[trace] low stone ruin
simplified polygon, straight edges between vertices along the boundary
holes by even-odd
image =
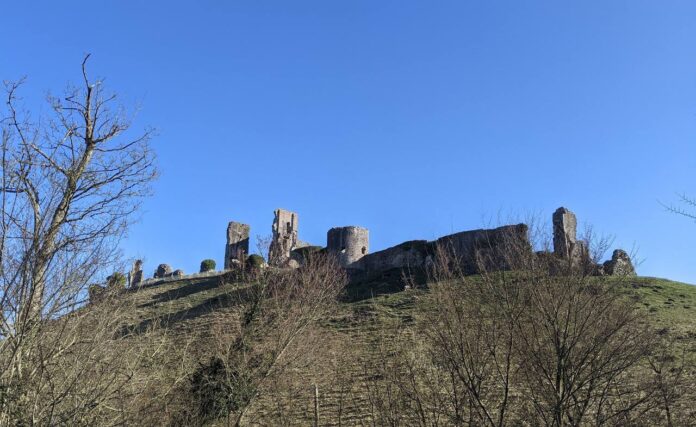
[[[636,276],[636,271],[628,254],[623,250],[617,249],[613,251],[612,259],[603,263],[603,274],[611,276]]]

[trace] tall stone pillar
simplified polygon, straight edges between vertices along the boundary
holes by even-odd
[[[143,279],[143,272],[142,268],[143,262],[142,260],[136,260],[131,271],[129,275],[129,287],[137,287]]]
[[[272,241],[269,250],[269,264],[275,266],[284,266],[290,259],[291,251],[298,246],[298,215],[293,212],[277,208],[274,212],[274,219],[272,227]]]
[[[566,208],[560,206],[553,214],[552,220],[553,224],[553,237],[554,253],[559,257],[563,259],[568,259],[572,257],[576,257],[577,237],[577,220],[575,214]]]
[[[358,261],[369,252],[369,231],[365,228],[354,226],[347,226],[345,227],[338,227],[330,229],[327,234],[327,252],[338,255],[339,264],[346,269]]]
[[[240,259],[243,256],[249,254],[249,237],[250,227],[249,225],[236,222],[229,222],[227,230],[227,238],[225,251],[224,266],[225,269],[231,269],[233,264],[232,261]]]

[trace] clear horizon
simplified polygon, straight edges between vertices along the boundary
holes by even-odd
[[[8,3],[0,43],[0,80],[28,79],[22,91],[26,107],[36,116],[49,110],[42,98],[47,91],[59,94],[68,82],[80,82],[80,61],[90,52],[90,74],[103,77],[125,106],[137,109],[133,131],[153,125],[159,132],[153,142],[161,175],[123,247],[125,256],[144,259],[148,278],[160,262],[195,273],[202,259],[213,258],[222,267],[227,222],[237,221],[251,224],[251,235],[269,235],[275,207],[298,212],[300,239],[324,246],[329,227],[358,224],[369,229],[371,253],[411,239],[432,239],[454,232],[486,227],[500,216],[537,214],[550,232],[552,211],[563,205],[577,214],[579,224],[591,224],[596,232],[616,236],[612,248],[639,249],[638,274],[696,283],[696,265],[693,261],[696,222],[668,213],[660,203],[676,203],[678,192],[696,196],[696,26],[696,4],[684,1],[647,2],[593,1],[570,5],[550,1],[477,3],[471,2],[323,2],[319,1],[217,2],[66,2]]]

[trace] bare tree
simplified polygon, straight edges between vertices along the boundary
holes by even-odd
[[[303,267],[293,270],[266,268],[259,274],[247,276],[254,278],[255,282],[234,290],[235,314],[226,324],[225,331],[212,337],[217,352],[192,375],[180,392],[190,399],[184,404],[179,422],[186,424],[222,419],[233,425],[246,425],[249,421],[249,409],[285,369],[293,358],[302,356],[302,352],[311,352],[311,343],[306,343],[293,351],[293,346],[308,328],[321,320],[330,313],[346,283],[346,275],[332,256],[317,255],[309,258]]]
[[[689,218],[696,221],[696,213],[694,213],[694,209],[696,209],[696,199],[683,193],[680,194],[678,194],[678,203],[666,204],[660,202],[661,205],[670,212],[679,215]]]
[[[37,356],[40,341],[47,333],[56,334],[49,320],[72,311],[83,302],[87,285],[103,277],[118,261],[118,244],[132,220],[140,199],[149,193],[150,184],[156,175],[153,153],[149,146],[151,131],[133,135],[129,131],[131,121],[125,109],[116,103],[116,95],[106,92],[102,81],[88,78],[86,54],[82,63],[82,84],[67,89],[63,96],[48,96],[51,113],[48,117],[35,117],[21,108],[19,92],[24,81],[6,82],[6,109],[2,121],[0,202],[2,209],[0,230],[0,387],[21,382],[41,373],[34,369],[55,356],[69,351],[70,342],[43,349]],[[6,410],[9,401],[0,400],[0,411]]]
[[[561,426],[599,425],[634,425],[646,420],[674,425],[675,412],[683,419],[679,401],[684,399],[684,365],[663,345],[658,333],[642,320],[642,314],[622,290],[622,282],[614,280],[610,286],[591,275],[593,259],[577,259],[570,264],[548,253],[533,253],[512,237],[501,251],[485,245],[476,249],[479,275],[467,275],[461,267],[463,262],[453,247],[439,246],[433,255],[423,315],[412,342],[404,342],[398,346],[409,351],[392,351],[368,389],[373,412],[392,425],[475,425],[504,426],[526,421],[534,425]],[[607,240],[595,237],[586,256],[603,251]],[[513,268],[504,270],[493,268],[496,264]],[[433,374],[433,367],[441,371],[440,375]]]

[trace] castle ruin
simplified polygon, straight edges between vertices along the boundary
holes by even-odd
[[[495,228],[464,231],[444,236],[432,241],[422,240],[409,241],[375,252],[369,252],[369,229],[357,226],[334,227],[327,231],[326,246],[311,246],[299,240],[298,213],[276,208],[272,225],[272,239],[269,249],[268,265],[277,268],[299,268],[308,254],[318,252],[336,256],[338,263],[347,271],[351,281],[364,281],[379,278],[397,272],[425,271],[437,258],[443,249],[455,257],[459,267],[464,274],[474,274],[486,271],[516,270],[526,268],[530,259],[549,258],[552,268],[562,275],[565,268],[582,269],[586,274],[631,276],[636,274],[630,258],[626,252],[619,249],[615,250],[610,260],[596,265],[590,258],[587,242],[577,239],[577,217],[569,209],[562,207],[553,212],[553,252],[533,252],[526,224],[507,225]],[[249,253],[249,225],[232,221],[227,226],[224,270],[220,272],[213,271],[185,276],[180,269],[173,273],[166,263],[159,266],[153,279],[142,280],[142,261],[137,261],[129,275],[131,287],[149,285],[175,280],[220,275],[243,264],[239,264]]]

